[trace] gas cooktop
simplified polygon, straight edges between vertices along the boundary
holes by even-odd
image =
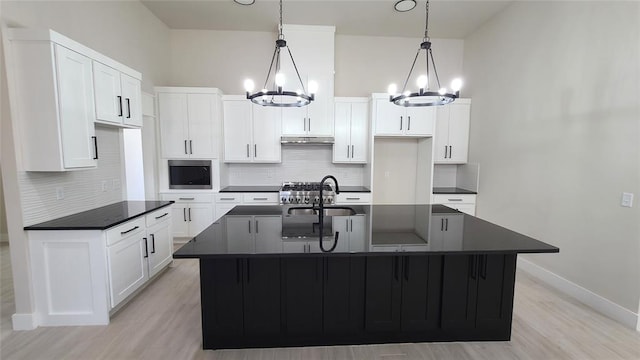
[[[280,190],[280,204],[319,204],[321,200],[325,204],[331,204],[335,202],[335,193],[333,189],[329,184],[325,184],[322,188],[322,199],[320,199],[320,189],[321,187],[319,182],[284,182]]]

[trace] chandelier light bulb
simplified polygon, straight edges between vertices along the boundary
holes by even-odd
[[[425,89],[427,86],[428,82],[428,78],[426,75],[422,75],[418,77],[416,82],[418,87],[421,89]]]
[[[275,76],[275,84],[279,87],[283,87],[285,83],[285,75],[282,73],[277,73]]]
[[[407,90],[402,94],[407,97],[412,93],[408,90]]]
[[[318,88],[318,84],[316,81],[312,80],[310,80],[308,84],[309,93],[311,94],[315,94],[317,92]]]
[[[395,95],[397,92],[397,85],[394,83],[393,83],[388,86],[388,94],[391,95]]]
[[[440,88],[438,92],[439,92],[440,95],[443,95],[447,93],[447,88],[443,87],[441,88]]]
[[[462,88],[462,79],[458,78],[457,78],[453,80],[451,85],[452,91],[457,92]]]
[[[261,92],[265,95],[262,95],[262,99],[265,101],[267,100],[267,96],[266,94],[268,90],[265,88],[261,90],[263,91]]]
[[[246,79],[244,82],[244,87],[246,92],[251,92],[254,90],[255,86],[254,81],[250,79]]]

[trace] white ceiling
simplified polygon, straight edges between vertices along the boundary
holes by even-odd
[[[396,12],[393,7],[396,0],[283,0],[283,24],[334,25],[338,34],[352,35],[422,37],[424,33],[425,19],[425,1],[418,0],[418,6],[406,13]],[[276,32],[278,22],[278,0],[256,0],[253,5],[245,6],[237,4],[232,0],[142,0],[142,3],[171,29],[192,29]],[[434,0],[430,2],[429,27],[429,36],[435,38],[463,39],[492,17],[510,4],[512,0],[485,1],[481,0]]]

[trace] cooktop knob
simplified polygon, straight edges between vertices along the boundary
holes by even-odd
[[[304,202],[305,204],[309,204],[310,200],[308,196],[307,196],[305,197],[304,198]]]
[[[294,202],[294,198],[293,197],[289,197],[288,201],[289,203],[293,203]]]

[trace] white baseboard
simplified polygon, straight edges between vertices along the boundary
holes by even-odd
[[[559,291],[572,297],[599,312],[633,329],[640,331],[640,314],[635,313],[599,295],[568,280],[525,259],[519,257],[517,263],[517,267],[547,284]]]
[[[32,330],[36,328],[35,314],[25,313],[17,313],[12,315],[12,320],[13,330]]]

